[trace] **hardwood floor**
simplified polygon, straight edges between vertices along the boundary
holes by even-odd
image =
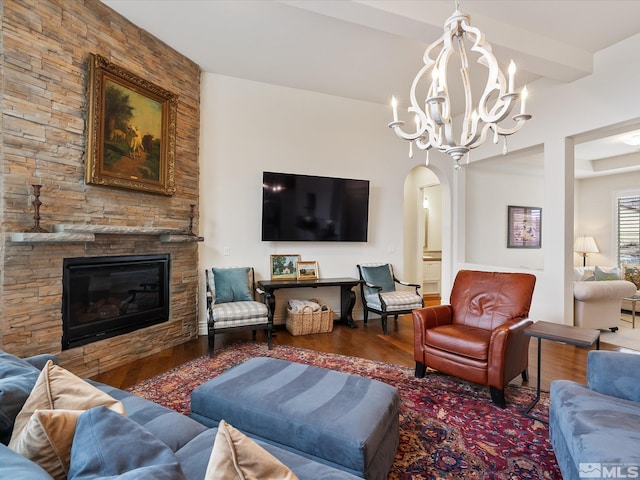
[[[283,328],[277,328],[277,335],[274,339],[274,345],[287,345],[330,353],[353,356],[412,367],[415,365],[413,358],[413,323],[410,315],[402,315],[397,322],[389,318],[389,335],[383,335],[380,319],[370,319],[368,324],[357,321],[358,328],[351,329],[344,325],[336,324],[332,333],[313,335],[292,336]],[[203,336],[197,339],[92,377],[98,381],[120,388],[127,388],[143,380],[164,372],[187,361],[209,353],[207,337]],[[559,343],[542,340],[542,361],[541,388],[548,392],[550,381],[557,379],[568,379],[585,384],[587,349]],[[536,386],[537,376],[537,339],[531,339],[529,355],[529,381],[523,385]],[[251,331],[216,335],[216,350],[239,340],[251,340]],[[612,350],[625,350],[617,346],[601,343],[601,349]],[[257,341],[267,341],[263,332],[258,332]],[[518,376],[512,383],[523,384]]]

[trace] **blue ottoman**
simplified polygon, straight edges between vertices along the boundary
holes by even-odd
[[[382,480],[386,478],[394,459],[399,443],[399,396],[396,388],[381,382],[326,369],[273,358],[258,357],[239,365],[198,387],[191,393],[191,417],[207,426],[216,426],[222,419],[239,429],[315,460],[341,469],[367,479]]]

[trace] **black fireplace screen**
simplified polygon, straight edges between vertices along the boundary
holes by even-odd
[[[169,300],[170,256],[166,254],[152,255],[85,257],[63,259],[63,304],[62,308],[63,328],[62,346],[64,350],[136,330],[148,326],[167,321],[169,317]]]

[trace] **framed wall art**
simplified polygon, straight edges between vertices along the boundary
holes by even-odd
[[[305,279],[318,279],[318,266],[316,261],[299,261],[297,265],[298,267],[298,279],[304,280]]]
[[[508,239],[507,248],[541,248],[541,208],[537,207],[508,206]]]
[[[97,54],[91,54],[89,61],[89,86],[87,152],[85,183],[131,189],[152,193],[171,195],[175,194],[175,151],[177,96],[114,64]]]
[[[297,279],[297,266],[300,260],[300,255],[290,254],[278,254],[274,255],[271,255],[271,280],[280,279]]]

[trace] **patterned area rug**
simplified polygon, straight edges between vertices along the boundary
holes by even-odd
[[[285,346],[275,346],[270,352],[264,343],[239,343],[217,351],[214,357],[204,356],[182,365],[166,373],[140,383],[129,389],[133,393],[185,414],[190,412],[190,393],[194,388],[235,365],[257,356],[268,356],[337,370],[378,380],[397,387],[401,396],[400,413],[400,446],[388,479],[553,479],[561,477],[549,440],[547,425],[524,416],[521,412],[534,398],[535,390],[531,388],[510,386],[506,388],[507,409],[500,409],[492,404],[488,388],[469,383],[430,370],[424,379],[415,379],[413,369],[385,363]],[[536,408],[536,414],[547,415],[549,395],[543,392],[541,401]]]

